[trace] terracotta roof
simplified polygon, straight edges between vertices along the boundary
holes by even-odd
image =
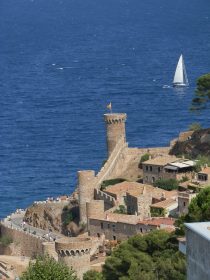
[[[204,168],[199,172],[197,173],[205,174],[209,175],[210,173],[210,167],[206,167]]]
[[[152,159],[150,159],[142,163],[142,164],[157,165],[164,166],[169,163],[176,161],[177,159],[179,159],[174,156],[159,156],[157,157],[156,157]]]
[[[169,226],[173,226],[175,222],[175,219],[171,218],[167,218],[169,217],[165,218],[164,217],[162,218],[153,218],[141,221],[138,222],[138,224],[150,225],[159,226],[164,225]]]
[[[175,198],[179,195],[178,194],[177,190],[168,191],[155,187],[154,187],[150,185],[140,184],[141,185],[141,189],[140,186],[136,189],[128,191],[127,193],[132,196],[139,197],[142,193],[144,189],[145,194],[146,193],[151,193],[152,197],[157,199],[161,199],[162,197],[169,198]]]
[[[178,203],[176,200],[172,199],[168,199],[161,201],[157,203],[151,205],[150,207],[157,208],[164,208],[164,209],[169,207],[175,204],[179,204]]]
[[[119,195],[123,193],[125,193],[129,191],[134,190],[138,188],[139,189],[143,189],[142,186],[142,184],[135,182],[131,182],[125,181],[121,183],[120,183],[110,186],[109,186],[103,191],[105,192],[113,194]]]

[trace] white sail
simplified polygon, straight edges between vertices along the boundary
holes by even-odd
[[[176,86],[187,86],[189,85],[186,71],[185,67],[184,62],[183,56],[181,55],[178,62],[175,73],[173,83]]]

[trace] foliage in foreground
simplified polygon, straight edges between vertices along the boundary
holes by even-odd
[[[199,194],[194,198],[192,200],[188,208],[188,214],[185,215],[179,218],[176,222],[176,226],[178,227],[177,232],[177,234],[181,235],[185,235],[184,228],[184,223],[195,222],[200,222],[209,221],[210,219],[210,187],[204,188],[206,189],[201,190]]]
[[[210,73],[208,73],[198,78],[197,83],[196,91],[195,92],[195,96],[192,101],[192,105],[191,110],[194,111],[199,111],[207,108],[207,104],[209,103],[210,99]]]
[[[52,258],[48,256],[43,256],[45,257],[38,257],[35,262],[36,263],[30,262],[30,263],[28,268],[26,272],[24,272],[22,276],[21,275],[20,280],[79,280],[76,276],[74,271],[70,270],[67,266],[61,263],[57,262]]]
[[[91,278],[83,278],[86,280],[102,280],[100,279],[109,280],[154,280],[158,279],[165,280],[182,280],[186,279],[186,265],[185,256],[178,251],[178,244],[176,238],[171,234],[162,230],[155,230],[146,235],[137,235],[120,244],[118,248],[113,251],[111,256],[107,258],[102,273],[103,278],[97,278],[98,274],[94,276],[94,272]]]
[[[104,279],[102,273],[92,270],[91,270],[87,272],[86,272],[83,277],[83,280],[102,280]]]

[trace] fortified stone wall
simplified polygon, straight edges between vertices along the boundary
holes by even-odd
[[[94,196],[96,200],[103,200],[104,202],[104,207],[105,211],[115,206],[116,205],[116,201],[115,198],[109,195],[104,192],[97,189],[95,189],[95,192]]]
[[[40,255],[40,252],[42,252],[42,247],[43,239],[39,237],[24,231],[12,228],[10,228],[2,224],[0,226],[1,232],[1,236],[7,236],[11,238],[15,242],[17,242],[17,246],[20,248],[19,255],[24,256],[30,257],[32,258],[36,256],[36,255]]]

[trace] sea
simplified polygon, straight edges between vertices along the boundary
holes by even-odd
[[[86,169],[99,170],[103,161],[106,157],[106,138],[103,114],[107,112],[107,103],[112,102],[113,112],[127,112],[126,130],[129,147],[144,147],[165,146],[182,131],[187,129],[192,122],[200,122],[203,127],[210,127],[209,111],[194,115],[189,110],[194,93],[197,79],[200,75],[210,72],[210,0],[204,0],[51,0],[0,0],[0,219],[18,208],[25,208],[35,201],[66,194],[71,194],[77,184],[76,171]],[[171,87],[174,73],[180,54],[183,54],[190,84],[189,88],[177,90]]]

